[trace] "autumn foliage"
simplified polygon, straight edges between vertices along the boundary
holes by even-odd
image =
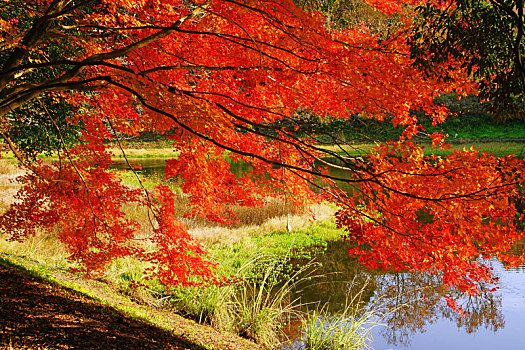
[[[88,271],[99,270],[116,258],[131,255],[153,263],[152,275],[169,285],[218,282],[200,244],[189,236],[180,218],[174,215],[173,193],[161,184],[152,192],[126,187],[110,168],[113,163],[104,143],[150,130],[167,135],[178,155],[166,163],[166,176],[183,178],[182,191],[188,195],[193,209],[188,213],[226,224],[234,222],[232,205],[261,206],[268,197],[286,197],[299,209],[308,201],[326,199],[339,203],[338,221],[358,247],[350,252],[371,267],[442,272],[444,281],[475,295],[478,283],[491,280],[490,272],[474,258],[500,256],[524,235],[516,228],[520,218],[516,208],[523,186],[523,162],[513,157],[501,159],[469,149],[446,157],[424,156],[421,147],[411,141],[415,135],[429,137],[436,146],[444,145],[444,135],[426,135],[413,111],[426,112],[438,124],[446,118],[446,109],[432,105],[433,98],[443,92],[474,92],[475,87],[457,61],[442,63],[451,81],[429,76],[413,67],[407,40],[409,20],[403,20],[396,35],[383,36],[369,31],[365,25],[336,30],[325,26],[323,15],[298,8],[291,0],[210,0],[203,2],[168,0],[53,0],[1,1],[0,131],[6,143],[29,170],[15,204],[0,219],[3,230],[20,241],[40,228],[56,230],[72,256]],[[348,159],[315,144],[315,135],[298,136],[295,112],[300,109],[321,116],[345,118],[353,114],[382,119],[388,117],[406,129],[401,139],[377,147],[364,162]],[[33,152],[48,143],[27,142],[18,131],[36,123],[41,130],[51,130],[58,143],[59,161],[49,166],[37,163]],[[140,224],[124,216],[122,205],[133,201],[149,208],[151,221],[148,240],[158,248],[147,252],[136,238]],[[316,194],[309,185],[321,173],[328,179],[357,183],[361,190],[352,198],[331,189]],[[327,156],[339,159],[348,170],[347,178],[334,178],[320,170]],[[401,1],[374,1],[370,4],[388,13],[402,11]],[[240,178],[230,171],[230,161],[248,163],[253,170]],[[519,263],[522,258],[508,258],[508,262]]]

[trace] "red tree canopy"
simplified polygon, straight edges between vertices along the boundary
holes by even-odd
[[[166,284],[182,285],[214,281],[214,264],[205,261],[202,246],[190,237],[174,211],[173,192],[160,184],[153,193],[127,188],[109,168],[112,162],[103,142],[150,130],[168,135],[178,156],[168,162],[165,174],[183,178],[182,190],[190,196],[192,213],[226,224],[233,222],[231,205],[261,206],[267,197],[288,197],[298,208],[309,201],[325,198],[339,203],[338,221],[358,245],[351,253],[370,266],[444,273],[444,282],[477,294],[476,283],[490,279],[490,272],[473,259],[480,253],[485,257],[502,254],[524,234],[517,229],[516,204],[523,187],[523,162],[513,157],[501,159],[474,151],[455,152],[445,157],[424,157],[421,148],[410,141],[415,134],[426,135],[412,110],[421,110],[432,116],[436,124],[445,120],[446,110],[431,104],[434,97],[442,92],[474,92],[474,85],[460,68],[462,63],[451,60],[442,66],[454,80],[445,82],[414,69],[407,44],[407,19],[394,35],[375,34],[364,25],[340,30],[329,29],[321,14],[303,11],[290,0],[270,1],[211,0],[204,2],[169,0],[32,0],[20,2],[15,0],[2,3],[0,58],[4,61],[0,76],[1,136],[30,171],[24,178],[17,202],[0,218],[3,229],[18,240],[34,233],[36,228],[55,229],[71,253],[88,270],[101,269],[113,259],[131,254],[155,264],[153,274]],[[391,117],[394,124],[406,127],[402,138],[378,147],[363,164],[316,146],[314,134],[299,138],[296,111],[305,110],[317,115],[345,118],[357,113],[372,118]],[[313,164],[327,154],[340,160],[349,171],[344,181],[360,184],[361,190],[353,199],[328,189],[319,196],[308,188],[314,176],[324,173]],[[42,145],[19,137],[12,130],[25,130],[36,121],[36,130],[53,130],[61,162],[43,166],[34,161],[34,153]],[[151,241],[158,249],[146,251],[135,239],[140,224],[123,216],[122,204],[135,201],[151,208]],[[228,161],[249,163],[254,170],[241,178],[232,174]],[[401,10],[401,1],[372,1],[375,6],[389,13]],[[428,135],[435,144],[443,144],[442,135]]]

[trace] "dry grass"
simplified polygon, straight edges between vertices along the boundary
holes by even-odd
[[[125,153],[127,158],[154,158],[158,159],[163,158],[175,158],[178,154],[173,147],[161,146],[153,148],[148,147],[147,145],[143,146],[133,145],[129,147],[124,146]],[[123,159],[124,157],[122,151],[119,147],[109,147],[108,150],[112,156],[116,159]],[[13,152],[9,151],[2,151],[0,154],[0,158],[14,161],[15,159]],[[43,158],[46,159],[57,159],[56,154]]]
[[[29,258],[52,268],[60,268],[71,265],[67,259],[67,252],[64,245],[52,234],[38,233],[34,236],[31,236],[25,239],[24,242],[10,241],[8,237],[0,236],[0,252]]]
[[[259,208],[241,208],[239,211],[239,223],[231,227],[219,226],[212,223],[201,222],[201,225],[189,226],[188,230],[191,235],[207,246],[217,245],[222,246],[231,246],[251,236],[267,234],[273,232],[285,232],[289,223],[293,230],[302,229],[312,224],[313,218],[320,221],[328,219],[334,215],[335,211],[335,207],[327,204],[311,205],[309,210],[302,214],[286,214],[286,205],[283,201],[275,200],[271,200],[267,207]]]
[[[226,226],[198,217],[181,219],[187,227],[189,234],[207,247],[215,246],[224,247],[230,247],[243,241],[251,236],[262,235],[274,232],[285,232],[289,223],[293,230],[303,229],[313,223],[313,218],[320,221],[327,220],[333,216],[336,210],[333,205],[324,204],[312,205],[304,214],[287,214],[288,210],[285,201],[272,199],[262,208],[235,207],[234,212],[239,222],[230,226]],[[152,231],[152,225],[150,221],[153,217],[148,215],[148,209],[140,204],[132,203],[125,206],[124,211],[131,217],[140,223],[141,229],[137,236],[141,238],[148,237]],[[180,193],[176,197],[176,205],[175,210],[180,218],[188,208],[188,200]]]
[[[9,240],[9,233],[0,233],[0,244],[1,252],[20,256],[24,256],[44,263],[49,266],[56,267],[65,265],[67,261],[67,256],[66,251],[62,243],[52,234],[37,233],[37,235],[28,237],[23,243]],[[0,198],[0,214],[5,212],[15,201],[15,196],[20,186],[16,181],[16,178],[24,174],[24,170],[12,161],[3,159],[0,162],[0,186],[2,190],[2,195]]]
[[[14,198],[20,186],[16,182],[16,177],[23,175],[24,171],[13,162],[6,160],[0,160],[0,186],[2,193],[0,200],[0,214],[7,210],[14,200]]]
[[[128,158],[173,158],[177,156],[177,152],[171,147],[147,148],[133,146],[128,148],[126,147],[124,148],[127,159]],[[108,149],[114,158],[124,158],[123,154],[121,149],[117,147],[112,147]]]
[[[238,206],[232,207],[237,222],[230,226],[224,226],[200,217],[195,217],[183,220],[191,235],[206,245],[213,245],[221,242],[226,245],[230,245],[242,240],[246,237],[252,235],[258,235],[276,231],[286,231],[288,223],[295,229],[304,227],[309,225],[313,218],[324,220],[334,215],[335,207],[325,204],[313,205],[303,214],[290,214],[289,205],[282,200],[276,199],[269,199],[263,207],[257,208]],[[4,212],[14,201],[14,197],[19,188],[15,178],[23,174],[23,170],[11,161],[7,160],[0,160],[0,183],[3,195],[0,199],[0,213]],[[140,237],[146,237],[151,234],[153,217],[146,206],[136,203],[127,203],[123,209],[128,216],[138,221],[141,225],[141,231],[136,235]],[[180,193],[175,195],[175,216],[182,217],[189,209],[189,201],[186,195]],[[48,242],[52,238],[35,237],[24,244],[23,250],[34,252],[43,247],[44,242]],[[49,251],[46,247],[42,250]]]
[[[185,213],[190,211],[190,204],[188,196],[182,193],[176,193],[174,197],[175,201],[175,215],[181,219],[192,236],[208,247],[214,245],[231,246],[253,235],[261,235],[278,231],[282,232],[287,230],[288,222],[293,229],[301,229],[312,224],[313,219],[321,221],[332,218],[336,210],[335,206],[327,204],[319,204],[311,205],[303,214],[291,214],[290,206],[284,200],[270,198],[263,207],[256,207],[234,206],[232,208],[236,222],[229,226],[210,221],[202,217],[183,218]],[[152,224],[150,220],[154,220],[153,216],[148,214],[148,207],[135,203],[125,204],[124,210],[130,218],[137,220],[141,226],[141,231],[137,234],[141,238],[147,237],[152,232]]]

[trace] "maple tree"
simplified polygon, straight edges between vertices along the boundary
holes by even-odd
[[[190,237],[174,209],[174,195],[168,187],[159,184],[154,191],[127,188],[110,166],[114,163],[104,144],[107,140],[119,142],[119,135],[136,135],[147,129],[166,134],[179,156],[167,161],[166,176],[183,178],[182,189],[190,197],[191,211],[186,215],[197,215],[226,224],[234,222],[232,205],[262,206],[268,197],[287,198],[298,210],[311,201],[326,199],[339,203],[338,221],[358,247],[350,252],[370,267],[429,271],[443,274],[444,282],[478,294],[477,283],[491,279],[490,271],[474,259],[479,253],[486,257],[497,255],[509,263],[519,264],[523,257],[503,254],[524,235],[518,228],[517,198],[523,186],[523,161],[511,156],[500,159],[471,150],[444,156],[424,156],[422,148],[410,140],[416,135],[425,135],[413,111],[418,109],[433,117],[435,125],[446,119],[446,109],[431,103],[437,94],[454,90],[465,93],[476,90],[457,58],[441,63],[452,80],[445,82],[414,67],[407,42],[409,19],[393,35],[379,35],[361,24],[338,30],[327,26],[321,13],[303,11],[290,0],[209,0],[202,2],[171,0],[2,0],[1,7],[0,134],[22,164],[30,170],[22,179],[16,203],[0,218],[2,229],[19,241],[41,229],[59,228],[57,234],[70,252],[70,257],[81,262],[87,271],[101,270],[111,260],[131,254],[153,264],[150,273],[168,286],[216,282],[215,265],[207,261],[201,244]],[[299,109],[318,115],[344,118],[356,113],[372,118],[391,117],[393,124],[406,128],[401,139],[379,146],[362,162],[319,146],[308,130],[301,130],[294,117]],[[125,217],[122,206],[132,201],[150,208],[151,234],[146,238],[158,247],[148,251],[136,237],[140,223]],[[309,188],[316,176],[358,184],[362,190],[352,198],[330,187],[318,194]],[[337,159],[349,173],[343,179],[326,172],[326,155]],[[387,14],[402,12],[401,1],[368,1]],[[245,162],[254,170],[238,178],[230,171],[230,162]],[[52,164],[38,164],[35,153],[56,151],[60,160]],[[436,146],[444,144],[443,134],[427,135]],[[34,130],[43,130],[42,137],[32,137]]]

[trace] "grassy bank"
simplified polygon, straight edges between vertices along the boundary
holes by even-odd
[[[442,155],[450,154],[454,150],[460,150],[473,148],[478,151],[491,153],[496,156],[502,156],[510,154],[514,154],[520,157],[525,157],[525,141],[461,141],[457,140],[457,142],[450,143],[450,149],[446,150],[437,148],[433,148],[431,144],[422,144],[425,154],[429,155],[433,154]],[[355,156],[364,156],[372,150],[376,146],[373,144],[344,144],[346,145],[334,146],[323,146],[328,150],[339,153]]]
[[[0,348],[4,349],[49,349],[67,346],[77,347],[67,341],[78,341],[79,336],[70,333],[80,334],[76,330],[86,322],[80,333],[93,348],[98,348],[118,337],[127,337],[131,326],[133,345],[127,344],[125,348],[130,346],[134,348],[146,344],[155,348],[178,349],[182,348],[203,349],[255,350],[261,348],[254,343],[228,332],[224,332],[182,317],[168,310],[138,303],[128,296],[122,294],[103,281],[82,278],[63,269],[50,268],[29,258],[4,253],[0,253],[0,264],[16,270],[21,276],[26,275],[38,277],[31,279],[31,283],[25,283],[23,288],[34,289],[23,293],[39,297],[43,290],[50,294],[49,302],[56,301],[61,305],[37,304],[35,311],[22,304],[11,305],[7,302],[4,307],[13,307],[19,312],[26,312],[29,320],[35,317],[46,317],[41,311],[51,308],[48,312],[52,326],[40,331],[37,325],[30,326],[34,335],[29,339],[22,339],[22,343],[29,344],[29,348],[5,338],[0,337]],[[85,320],[82,318],[87,308],[102,313],[102,317],[92,316]],[[160,338],[155,338],[150,341],[146,340],[142,332],[158,334]],[[4,335],[11,334],[13,339],[20,338],[18,332],[12,333],[12,329],[8,328]],[[99,333],[96,327],[106,327],[116,332]],[[3,289],[8,289],[7,281],[3,281]],[[58,337],[57,344],[48,341]],[[28,302],[35,309],[35,300]],[[61,317],[61,323],[56,322],[57,317]],[[80,348],[86,348],[87,344],[83,343]],[[62,294],[66,294],[66,299],[62,300]],[[72,306],[78,306],[80,310],[75,310]],[[80,306],[78,299],[84,300]],[[19,322],[32,322],[24,319]],[[105,338],[97,340],[97,336]],[[68,332],[66,337],[62,332]],[[154,326],[158,331],[152,330]]]
[[[40,233],[21,243],[8,241],[6,236],[0,236],[0,251],[3,259],[20,266],[62,285],[78,290],[136,317],[173,331],[174,324],[169,319],[169,315],[176,313],[211,326],[219,330],[240,335],[268,348],[276,347],[282,340],[280,332],[290,317],[302,317],[295,307],[295,301],[290,299],[290,291],[301,277],[286,264],[287,259],[294,257],[308,258],[325,248],[326,242],[339,239],[342,233],[335,225],[333,218],[335,207],[328,205],[316,205],[309,208],[312,213],[301,215],[289,215],[289,209],[285,202],[270,199],[264,208],[234,208],[240,222],[231,227],[219,226],[201,219],[184,219],[190,234],[205,245],[211,259],[219,263],[219,274],[234,277],[235,282],[222,287],[218,286],[169,289],[154,280],[145,280],[143,272],[148,266],[131,258],[121,259],[109,266],[103,275],[88,281],[67,271],[76,264],[68,261],[64,247],[53,234]],[[4,196],[0,201],[0,210],[5,210],[11,204],[18,185],[10,180],[20,174],[20,170],[7,161],[0,161],[0,185],[4,190]],[[126,209],[127,215],[140,221],[145,229],[138,234],[144,237],[148,234],[148,221],[145,209],[137,206],[129,205]],[[208,343],[198,337],[189,339],[207,348],[225,348],[212,341]],[[187,209],[187,199],[182,195],[178,195],[178,213]],[[198,325],[192,324],[191,328],[180,330],[185,334],[199,334]],[[311,221],[313,212],[318,221]],[[288,232],[287,226],[291,226],[292,232]]]

